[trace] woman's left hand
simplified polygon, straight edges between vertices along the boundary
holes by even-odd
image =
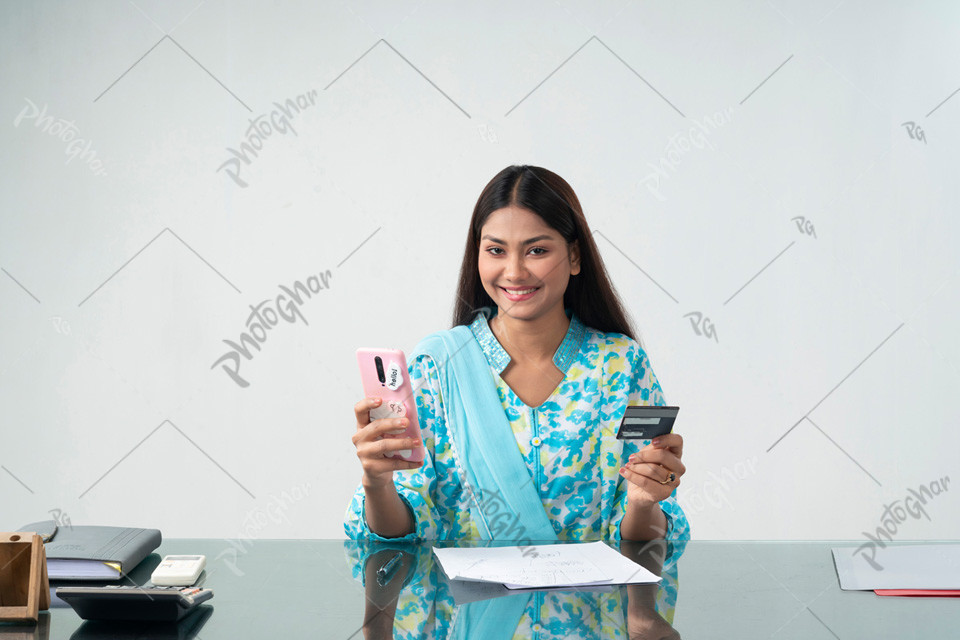
[[[627,463],[620,471],[621,475],[629,481],[628,494],[628,502],[639,506],[657,503],[667,498],[680,483],[680,478],[686,470],[681,460],[683,448],[682,435],[671,433],[657,438],[638,452],[630,456]]]

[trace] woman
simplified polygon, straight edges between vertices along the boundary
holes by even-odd
[[[512,165],[499,173],[486,185],[475,206],[460,274],[453,329],[434,333],[419,343],[411,355],[409,370],[426,451],[423,464],[385,457],[416,444],[406,439],[382,437],[405,426],[405,419],[369,420],[368,413],[380,400],[367,398],[355,404],[357,429],[353,439],[363,470],[362,481],[346,513],[345,530],[349,538],[563,540],[689,538],[689,526],[674,494],[685,469],[681,461],[683,442],[678,434],[663,435],[640,449],[635,442],[614,438],[627,405],[665,405],[662,390],[613,290],[574,191],[562,178],[544,168]]]

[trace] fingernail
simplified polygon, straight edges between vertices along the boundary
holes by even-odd
[[[659,445],[661,441],[659,437],[653,439],[652,442],[653,445]]]

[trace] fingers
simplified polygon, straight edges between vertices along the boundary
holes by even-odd
[[[639,462],[628,462],[624,467],[640,478],[644,478],[659,485],[669,486],[671,490],[679,484],[682,473],[671,470],[661,465],[651,463]]]
[[[679,484],[681,476],[685,473],[685,466],[681,461],[677,451],[682,452],[682,438],[676,434],[669,434],[659,438],[636,453],[630,455],[622,475],[632,483],[642,487],[648,492],[659,494],[666,491],[668,496]]]
[[[636,463],[648,463],[664,468],[663,477],[667,477],[671,471],[679,478],[685,471],[685,467],[680,458],[673,453],[671,449],[667,449],[657,448],[652,445],[648,446],[633,454],[628,457],[628,461]],[[657,480],[663,479],[662,477]]]
[[[370,410],[380,405],[382,398],[365,398],[355,404],[354,408],[358,427],[358,430],[371,422],[369,415]]]
[[[394,435],[403,434],[410,423],[408,418],[384,418],[371,422],[364,430],[373,438],[377,438],[389,435]]]
[[[680,483],[680,478],[676,477],[673,481],[669,481],[669,474],[656,465],[645,463],[629,463],[620,469],[620,473],[626,480],[643,491],[649,501],[658,502],[670,496]]]
[[[364,461],[363,469],[369,475],[376,475],[385,474],[391,471],[403,471],[407,469],[418,469],[423,466],[423,461],[405,460],[402,458],[370,458]]]
[[[363,471],[363,483],[365,487],[384,486],[393,484],[394,472],[419,469],[424,466],[424,461],[408,461],[401,458],[385,457],[381,454],[364,453],[359,448],[357,454],[360,460]]]
[[[385,418],[371,421],[369,412],[383,403],[381,398],[365,398],[354,405],[357,427],[357,433],[354,439],[355,443],[361,440],[381,436],[387,433],[394,434],[403,433],[410,421],[405,418]],[[372,426],[372,431],[367,428]]]
[[[355,445],[359,447],[361,443],[370,442],[376,442],[385,439],[389,439],[393,440],[392,436],[396,436],[404,434],[409,424],[409,419],[405,418],[385,418],[373,421],[366,426],[361,428],[352,436],[352,440]],[[419,440],[415,441],[419,444]]]
[[[357,429],[352,438],[364,475],[364,486],[372,486],[384,483],[391,483],[394,471],[417,469],[424,465],[424,461],[410,461],[394,456],[405,450],[415,450],[424,446],[419,438],[402,437],[411,422],[408,418],[383,418],[371,421],[369,412],[382,404],[382,398],[365,398],[355,404],[354,408],[357,424]]]
[[[375,440],[365,440],[357,443],[357,455],[366,471],[376,473],[381,473],[388,470],[419,468],[423,463],[419,461],[407,461],[400,458],[391,457],[400,452],[406,450],[413,450],[422,445],[417,438],[382,438]]]
[[[395,438],[383,438],[369,443],[365,445],[366,453],[376,457],[387,457],[392,456],[398,452],[417,448],[420,444],[419,440],[412,438],[406,438],[399,437]]]
[[[670,433],[653,439],[651,445],[657,448],[663,448],[670,449],[672,453],[678,457],[682,457],[683,445],[683,438],[678,434],[674,433]]]

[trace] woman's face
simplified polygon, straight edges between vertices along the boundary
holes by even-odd
[[[579,257],[575,245],[569,248],[562,236],[531,211],[512,205],[492,212],[481,230],[478,264],[479,275],[485,290],[499,308],[499,313],[520,319],[532,320],[554,311],[558,304],[562,310],[563,298],[570,276],[579,273]]]

